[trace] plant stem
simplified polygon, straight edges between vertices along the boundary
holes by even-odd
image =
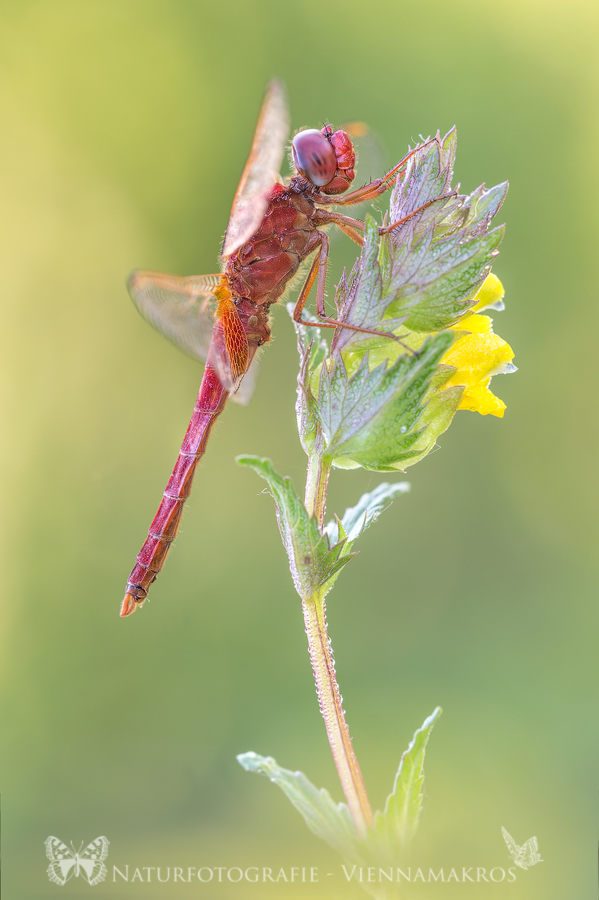
[[[326,611],[324,597],[317,593],[313,598],[303,601],[303,611],[310,653],[320,706],[333,756],[343,789],[356,829],[361,836],[365,835],[366,829],[373,825],[373,815],[360,768],[353,747],[342,704],[342,700],[336,679],[334,662],[326,622]]]
[[[305,496],[305,506],[308,514],[315,517],[321,530],[323,526],[326,504],[326,497],[331,464],[322,454],[316,451],[309,458]]]
[[[317,592],[311,597],[302,601],[306,632],[308,637],[309,649],[321,711],[324,721],[333,757],[354,824],[359,834],[364,836],[367,828],[373,825],[373,815],[361,772],[353,747],[342,704],[342,700],[336,678],[332,651],[327,629],[324,593]],[[323,528],[330,464],[317,449],[309,458],[305,497],[305,505],[308,513],[317,519],[319,527]]]

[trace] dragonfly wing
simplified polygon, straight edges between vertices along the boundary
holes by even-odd
[[[258,363],[255,357],[246,374],[242,357],[248,353],[247,340],[232,304],[228,315],[223,315],[215,330],[217,302],[213,292],[222,283],[219,275],[182,277],[149,271],[134,271],[128,280],[128,289],[136,308],[146,320],[188,355],[204,362],[208,360],[233,400],[243,405],[248,403],[255,385]]]
[[[214,329],[207,363],[216,370],[223,385],[230,394],[236,392],[249,367],[250,360],[248,340],[236,307],[231,298],[223,298],[219,304],[218,311],[218,321]]]
[[[381,140],[375,132],[365,123],[361,121],[352,121],[341,124],[340,128],[350,134],[356,155],[356,176],[355,187],[361,186],[379,177],[387,171],[386,154]],[[366,211],[372,209],[372,200],[351,206],[351,215],[356,218],[361,219],[365,218]]]
[[[223,257],[231,256],[253,235],[260,225],[267,208],[270,191],[277,179],[290,129],[290,119],[285,88],[282,81],[276,79],[269,82],[264,96],[255,131],[249,156],[244,168],[234,199],[230,218],[225,236],[222,253]]]
[[[237,390],[231,394],[231,400],[241,405],[248,405],[255,389],[260,364],[257,353],[256,353],[247,372],[243,378]]]
[[[146,320],[188,355],[196,359],[207,361],[214,322],[214,311],[217,305],[212,291],[220,284],[220,276],[199,276],[183,277],[148,271],[134,271],[128,279],[128,290],[135,306]]]

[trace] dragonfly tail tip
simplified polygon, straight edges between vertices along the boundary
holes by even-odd
[[[139,604],[136,601],[135,597],[129,590],[126,594],[122,604],[120,613],[120,617],[125,617],[133,613]]]

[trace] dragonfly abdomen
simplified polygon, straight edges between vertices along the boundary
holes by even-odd
[[[198,461],[203,456],[212,426],[224,408],[228,395],[213,368],[207,364],[192,416],[176,462],[157,512],[151,524],[147,538],[136,559],[135,565],[128,579],[127,590],[121,609],[121,617],[129,615],[145,600],[150,587],[163,566],[171,545],[177,534],[185,501],[189,495]]]

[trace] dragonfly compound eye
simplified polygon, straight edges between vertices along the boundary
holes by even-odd
[[[292,150],[294,163],[299,173],[309,180],[314,186],[323,187],[330,183],[334,177],[337,169],[337,157],[333,147],[325,135],[320,131],[313,129],[301,131],[293,137]]]

